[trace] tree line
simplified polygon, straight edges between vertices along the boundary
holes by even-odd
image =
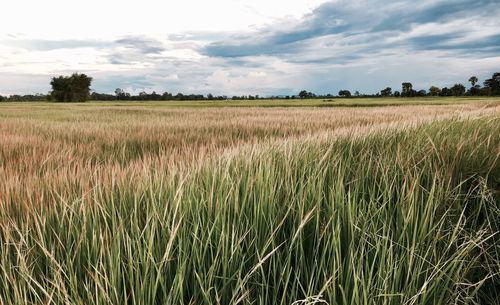
[[[446,87],[440,88],[436,86],[432,86],[427,90],[424,89],[418,90],[413,89],[413,84],[409,82],[402,82],[401,91],[397,90],[393,92],[392,88],[388,87],[375,94],[361,94],[357,91],[353,94],[348,90],[339,90],[337,97],[343,97],[347,98],[352,97],[406,97],[445,96],[500,96],[500,73],[498,72],[493,74],[491,78],[484,81],[482,88],[479,84],[479,79],[475,76],[471,76],[468,81],[472,84],[468,90],[462,83],[457,83],[450,88]],[[298,97],[301,98],[331,97],[331,95],[322,96],[318,96],[310,92],[304,90],[299,93]]]
[[[215,96],[211,94],[206,95],[198,94],[186,94],[180,93],[174,94],[166,92],[160,94],[155,92],[149,93],[143,91],[138,94],[133,95],[118,87],[113,94],[91,92],[90,87],[92,82],[92,78],[84,74],[75,73],[70,76],[65,76],[53,77],[50,83],[52,90],[47,94],[12,95],[8,97],[4,97],[0,95],[0,102],[9,101],[15,102],[20,101],[45,101],[68,102],[83,102],[87,100],[102,101],[177,101],[200,100],[250,100],[263,99],[259,95],[225,96]],[[375,94],[362,94],[357,91],[353,94],[348,90],[344,89],[339,91],[337,95],[328,94],[324,95],[318,95],[309,91],[305,90],[300,91],[297,95],[277,96],[269,96],[264,99],[304,99],[327,98],[342,97],[340,98],[361,97],[421,97],[430,96],[434,97],[441,96],[500,96],[500,72],[495,72],[491,78],[484,80],[482,88],[479,84],[479,79],[475,76],[471,76],[468,80],[471,86],[468,90],[463,84],[458,83],[453,86],[440,88],[436,86],[432,86],[427,90],[415,90],[411,82],[403,82],[400,90],[393,91],[392,88],[388,87]]]

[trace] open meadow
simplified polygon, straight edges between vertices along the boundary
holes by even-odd
[[[341,305],[394,304],[500,304],[500,98],[428,98],[424,99],[356,99],[268,101],[133,102],[49,103],[0,103],[0,305],[20,304],[320,304]]]

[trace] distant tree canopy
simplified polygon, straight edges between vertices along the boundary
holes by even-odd
[[[351,97],[351,92],[348,90],[340,90],[338,94],[341,97]]]
[[[316,97],[317,96],[313,93],[309,92],[305,90],[302,90],[299,94],[299,96],[301,99],[312,98]]]
[[[460,84],[455,84],[454,86],[450,88],[452,96],[460,96],[464,95],[466,90],[464,85]]]
[[[496,72],[498,73],[494,73],[491,79],[487,79],[484,83],[484,86],[490,94],[491,95],[500,95],[500,72]]]
[[[117,100],[127,100],[131,95],[123,90],[119,88],[118,87],[115,91],[115,93]]]
[[[58,102],[84,102],[90,98],[90,86],[93,79],[84,74],[75,73],[70,76],[61,76],[52,78],[51,85],[52,86],[51,97]]]
[[[476,87],[475,86],[478,81],[478,78],[476,76],[472,76],[469,78],[469,82],[470,82],[472,87]]]
[[[388,87],[380,91],[381,96],[388,97],[386,96],[391,96],[392,94],[392,88]]]
[[[28,94],[24,95],[11,95],[7,97],[8,96],[0,96],[0,102],[11,102],[36,101],[47,101],[49,100],[49,96],[44,94]]]
[[[477,84],[479,80],[476,76],[471,76],[469,79],[470,84],[471,82],[471,87],[468,92],[468,95],[474,96],[481,95],[481,89],[479,85],[477,85]]]
[[[403,84],[402,82],[402,87],[401,96],[408,97],[413,97],[417,95],[417,93],[414,89],[413,91],[413,87],[412,83],[408,82],[404,82]]]
[[[435,86],[431,86],[429,90],[429,95],[434,96],[439,96],[441,92],[441,89],[440,88]]]

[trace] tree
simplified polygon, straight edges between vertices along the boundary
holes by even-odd
[[[351,97],[351,92],[348,90],[340,90],[338,94],[341,97],[347,97],[345,98]]]
[[[481,95],[481,89],[479,85],[476,85],[472,87],[468,90],[468,95],[474,96]]]
[[[90,95],[90,86],[93,79],[84,74],[75,73],[69,77],[65,76],[53,77],[51,83],[52,88],[51,95],[52,98],[59,102],[83,102],[89,99]]]
[[[480,87],[479,85],[476,85],[478,81],[478,78],[475,76],[471,76],[469,79],[470,84],[471,82],[471,87],[468,92],[469,95],[473,96],[480,95],[481,92]]]
[[[70,78],[70,87],[72,94],[72,99],[69,101],[78,102],[84,102],[89,99],[90,95],[90,89],[92,78],[84,74],[74,73]]]
[[[4,97],[0,95],[0,102],[2,102],[6,99]]]
[[[484,83],[484,87],[489,89],[491,93],[489,94],[494,95],[500,95],[500,72],[495,72],[497,73],[494,73],[491,79],[487,79]]]
[[[118,89],[115,89],[115,94],[117,99],[120,100],[130,100],[131,96],[130,93],[125,92],[125,91],[120,88],[116,88]]]
[[[466,90],[464,85],[460,84],[455,84],[454,86],[450,88],[452,96],[462,96],[464,95]]]
[[[408,82],[404,82],[403,84],[402,82],[402,89],[401,96],[410,97],[415,96],[417,91],[413,90],[413,86],[412,83]]]
[[[398,91],[395,91],[394,93],[394,97],[400,97],[401,95],[402,94]]]
[[[125,92],[123,89],[119,88],[118,88],[116,89],[115,90],[115,94],[117,99],[120,100],[127,100],[130,96],[130,94]]]
[[[441,92],[441,89],[440,88],[435,86],[431,86],[429,90],[429,95],[432,96],[439,96]]]
[[[491,88],[485,87],[479,89],[479,95],[484,96],[491,96],[492,94]]]
[[[306,91],[307,90],[303,90],[299,93],[299,97],[302,99],[313,98],[316,96],[314,93]]]
[[[168,92],[164,92],[162,95],[162,100],[172,100],[173,98],[172,94]]]
[[[452,91],[449,88],[445,87],[441,89],[440,97],[441,96],[450,96],[452,95]]]
[[[161,98],[162,96],[154,91],[148,96],[149,101],[150,100],[157,101],[161,100]]]
[[[146,101],[144,100],[148,100],[148,96],[147,92],[143,91],[140,91],[138,97],[139,95],[139,100]]]
[[[52,78],[51,84],[52,88],[51,95],[53,99],[59,102],[66,102],[70,101],[71,96],[70,81],[69,77],[59,76],[60,77],[56,77]]]
[[[392,88],[388,87],[386,88],[382,90],[381,90],[380,94],[381,92],[381,95],[385,97],[393,95],[392,94]]]
[[[475,86],[478,81],[478,78],[476,76],[472,76],[469,78],[469,82],[470,82],[472,87],[476,87]]]
[[[354,94],[357,98],[358,97],[360,96],[360,92],[356,90]]]

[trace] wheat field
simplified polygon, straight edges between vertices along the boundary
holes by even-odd
[[[494,304],[499,301],[500,251],[500,161],[500,103],[496,100],[455,103],[374,107],[186,107],[159,103],[109,104],[0,104],[0,304],[377,304]]]

